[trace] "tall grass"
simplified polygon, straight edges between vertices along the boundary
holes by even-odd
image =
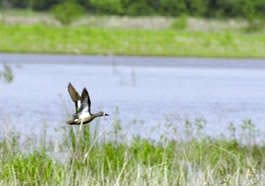
[[[64,137],[58,144],[52,142],[48,145],[44,143],[37,148],[35,146],[36,140],[26,144],[22,143],[18,133],[13,132],[5,133],[0,139],[0,184],[5,185],[118,185],[222,185],[263,185],[265,178],[265,148],[264,144],[242,144],[238,139],[216,138],[208,137],[204,135],[190,138],[187,140],[181,140],[164,137],[164,140],[158,141],[153,141],[136,137],[129,141],[124,140],[119,129],[114,133],[102,133],[96,129],[92,130],[88,125],[81,130],[77,127],[66,126],[63,131]],[[252,130],[248,119],[242,125],[246,131],[242,135],[249,140],[249,131]],[[198,128],[198,124],[189,122],[189,129]],[[113,126],[117,125],[118,120],[114,120]],[[107,135],[110,135],[114,137],[107,140]]]
[[[177,31],[172,29],[160,30],[129,29],[107,28],[90,28],[85,26],[73,27],[61,27],[42,25],[12,25],[0,24],[0,51],[5,52],[57,53],[92,54],[97,54],[106,55],[110,54],[121,55],[142,55],[165,56],[189,56],[212,57],[265,57],[265,37],[263,33],[254,33],[250,34],[238,32],[225,31],[221,32],[203,32]]]

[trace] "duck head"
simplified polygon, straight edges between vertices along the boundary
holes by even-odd
[[[109,114],[105,112],[101,111],[97,113],[99,114],[97,115],[102,116],[109,116]]]

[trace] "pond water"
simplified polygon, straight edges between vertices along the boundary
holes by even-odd
[[[109,127],[114,119],[118,117],[121,121],[122,128],[130,135],[138,134],[145,137],[166,133],[165,125],[170,124],[182,129],[186,120],[202,119],[206,121],[205,131],[211,135],[226,133],[229,124],[233,123],[237,126],[241,125],[243,120],[250,119],[260,131],[265,131],[265,61],[249,61],[206,59],[142,58],[118,57],[58,56],[24,55],[11,55],[1,54],[0,61],[8,64],[12,67],[14,74],[14,81],[9,84],[1,82],[0,87],[0,117],[2,128],[13,127],[23,133],[37,133],[45,125],[50,131],[65,126],[65,122],[69,117],[74,108],[67,91],[67,86],[70,81],[80,92],[83,87],[87,87],[92,101],[92,111],[103,110],[111,115],[109,117],[98,119],[90,125],[100,120],[100,127],[105,129]]]

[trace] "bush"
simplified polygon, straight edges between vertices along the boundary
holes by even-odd
[[[184,15],[174,20],[171,25],[171,28],[178,30],[183,30],[187,28],[188,24],[188,20],[187,16],[184,16]]]
[[[258,19],[254,19],[252,20],[248,20],[248,23],[245,29],[244,30],[244,31],[249,32],[255,32],[262,31],[264,29],[264,25],[265,25],[263,20]]]
[[[66,25],[71,23],[73,21],[77,19],[82,15],[84,14],[84,8],[81,6],[77,4],[70,2],[64,2],[66,3],[59,4],[52,7],[51,12],[57,20],[59,20],[61,23]]]

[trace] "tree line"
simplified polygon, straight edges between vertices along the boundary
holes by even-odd
[[[141,15],[145,16],[148,15],[155,15],[172,16],[187,15],[205,17],[244,17],[248,18],[257,17],[265,17],[265,0],[0,0],[1,6],[3,8],[21,8],[32,9],[38,11],[46,11],[50,9],[54,6],[57,6],[61,4],[68,3],[74,4],[84,8],[86,12],[93,13],[103,14],[124,15],[136,16]]]

